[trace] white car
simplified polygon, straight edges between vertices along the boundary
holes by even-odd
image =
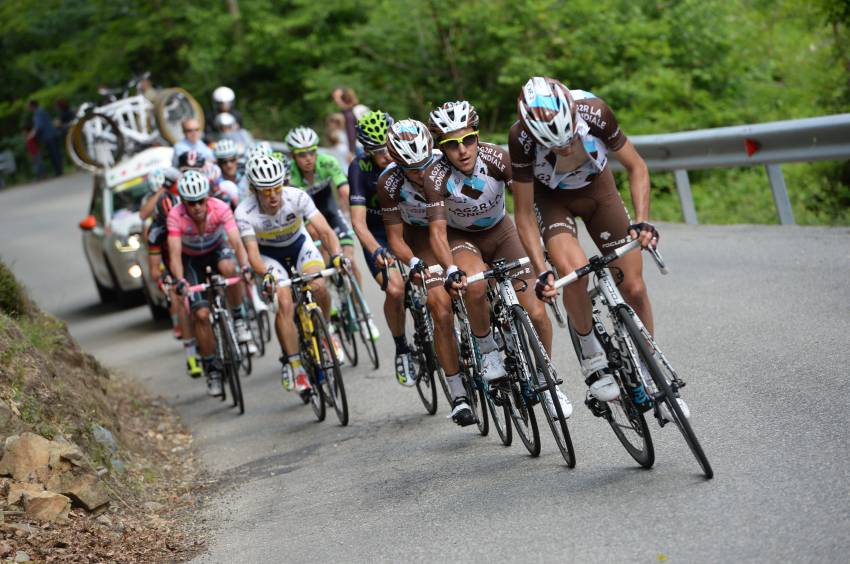
[[[150,192],[148,177],[154,170],[170,167],[173,151],[172,147],[154,147],[141,152],[102,173],[94,175],[94,187],[88,215],[79,225],[82,230],[83,247],[100,297],[103,302],[117,301],[122,304],[127,304],[139,298],[141,293],[148,295],[143,276],[143,223],[138,214],[145,196]]]

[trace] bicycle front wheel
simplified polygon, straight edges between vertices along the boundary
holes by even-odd
[[[356,313],[353,307],[352,300],[342,289],[337,288],[340,306],[334,326],[347,360],[351,366],[357,366],[359,361],[357,343],[357,337],[359,330],[357,323]]]
[[[225,374],[230,388],[233,406],[238,407],[239,415],[244,414],[245,409],[240,380],[239,371],[240,361],[237,343],[231,320],[222,316],[220,322],[222,325],[221,335],[223,339],[223,345]]]
[[[319,352],[318,367],[324,377],[320,383],[325,401],[333,407],[342,426],[347,426],[349,418],[347,399],[339,363],[323,316],[319,310],[314,310],[311,315],[314,331],[314,335],[319,345]]]
[[[557,395],[556,382],[556,375],[547,354],[525,310],[519,305],[513,305],[512,311],[520,341],[529,365],[530,371],[537,383],[529,382],[537,388],[542,404],[547,393],[554,406],[557,417],[553,417],[546,405],[541,406],[559,450],[569,468],[575,468],[576,458],[568,427]],[[544,377],[545,385],[540,383],[539,374]]]
[[[353,275],[348,274],[352,289],[351,296],[351,301],[354,308],[355,316],[359,326],[359,334],[365,348],[375,370],[379,369],[379,359],[376,346],[377,335],[372,334],[371,325],[372,318],[356,280]]]
[[[713,470],[702,447],[691,426],[689,419],[684,416],[677,400],[677,395],[671,387],[669,373],[666,366],[658,362],[649,344],[641,332],[632,316],[633,312],[627,307],[619,307],[618,312],[618,317],[636,346],[640,356],[650,373],[652,379],[659,392],[655,398],[655,402],[663,402],[683,436],[688,446],[700,465],[706,478],[709,479],[713,478]]]
[[[492,422],[503,445],[507,447],[512,444],[512,431],[510,415],[510,391],[508,385],[496,384],[491,385],[484,395]]]

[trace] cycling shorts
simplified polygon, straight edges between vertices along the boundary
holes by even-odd
[[[232,261],[234,258],[234,252],[227,245],[222,245],[217,248],[209,252],[202,255],[182,255],[182,261],[184,273],[184,277],[190,285],[197,285],[205,282],[207,278],[206,269],[209,265],[213,274],[220,274],[220,263],[223,261]],[[204,308],[209,308],[209,303],[205,293],[194,293],[189,295],[189,299],[190,309],[193,311]]]
[[[594,242],[601,252],[607,253],[629,242],[630,238],[627,232],[630,221],[629,214],[617,190],[611,169],[607,167],[596,176],[588,186],[579,189],[553,190],[535,181],[534,186],[534,195],[538,224],[545,244],[550,238],[561,233],[567,233],[576,239],[578,235],[575,217],[581,218]]]
[[[318,267],[319,269],[324,268],[325,264],[321,254],[311,239],[302,235],[300,244],[297,242],[285,247],[259,246],[261,257],[267,267],[273,270],[279,280],[287,280],[292,273],[303,274],[306,269]]]
[[[430,244],[429,228],[414,226],[405,223],[403,230],[404,240],[415,256],[424,261],[427,266],[431,266],[439,264]],[[426,284],[427,288],[440,287],[443,285],[444,278],[443,274],[426,273]]]
[[[505,215],[503,219],[493,227],[479,231],[465,231],[447,227],[447,238],[453,255],[468,252],[477,255],[487,264],[491,264],[500,259],[510,261],[522,258],[527,256],[511,216]],[[534,277],[529,264],[513,270],[511,274],[523,280],[528,280]]]

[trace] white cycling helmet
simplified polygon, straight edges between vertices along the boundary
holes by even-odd
[[[289,151],[308,150],[317,147],[319,143],[319,136],[313,129],[304,126],[300,126],[291,130],[286,136],[285,141]]]
[[[217,160],[235,158],[238,156],[238,148],[236,144],[232,139],[224,138],[217,142],[214,149],[214,155]]]
[[[517,107],[520,122],[538,143],[547,148],[563,147],[569,144],[575,135],[577,126],[576,111],[576,105],[567,87],[558,80],[547,77],[536,76],[531,78],[523,87],[517,101]]]
[[[215,127],[220,130],[226,128],[231,127],[237,124],[236,118],[231,114],[227,112],[223,112],[216,115],[214,122]]]
[[[433,147],[433,139],[425,124],[417,120],[407,119],[396,122],[388,129],[386,146],[391,157],[399,166],[412,166],[420,164],[431,158]]]
[[[250,159],[247,164],[246,168],[246,172],[250,185],[252,189],[261,188],[271,188],[283,183],[287,175],[287,165],[282,161],[269,155],[260,155]]]
[[[248,152],[247,156],[247,160],[251,160],[252,158],[263,155],[271,155],[272,151],[272,146],[267,142],[263,141],[254,145]]]
[[[198,171],[194,170],[187,170],[183,174],[178,182],[178,192],[182,200],[191,201],[197,201],[208,197],[210,189],[209,181],[205,175]]]
[[[212,97],[214,103],[219,104],[232,104],[235,100],[235,95],[234,91],[230,88],[226,86],[221,86],[216,88],[213,92]]]
[[[439,140],[444,134],[469,127],[474,129],[478,129],[479,123],[479,117],[474,107],[468,101],[456,101],[454,102],[448,102],[433,110],[429,115],[429,127],[434,137]]]

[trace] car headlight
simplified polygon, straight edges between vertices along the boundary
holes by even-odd
[[[115,248],[121,252],[134,252],[140,249],[141,245],[141,238],[139,234],[132,234],[125,240],[118,238],[115,239]]]

